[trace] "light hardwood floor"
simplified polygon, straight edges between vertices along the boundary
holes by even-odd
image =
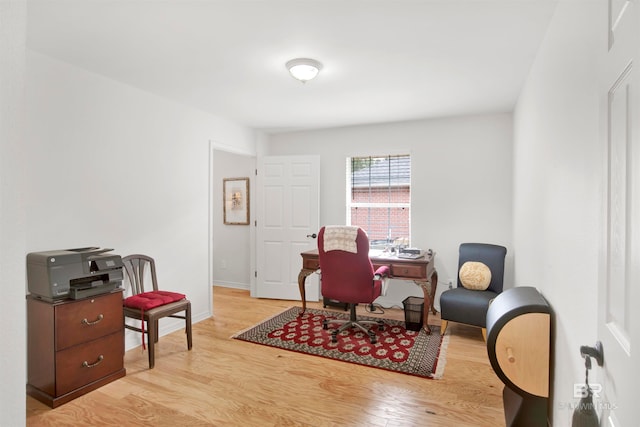
[[[53,410],[32,398],[27,396],[27,426],[33,426],[271,426],[475,426],[501,426],[505,425],[501,399],[502,384],[491,368],[486,353],[486,348],[479,329],[450,323],[447,334],[451,334],[443,379],[431,380],[267,347],[231,339],[231,335],[300,302],[250,298],[247,291],[214,286],[214,317],[193,325],[194,342],[192,351],[187,352],[184,332],[180,331],[161,337],[156,352],[156,364],[153,370],[147,370],[147,354],[137,347],[125,354],[125,377]],[[390,309],[383,315],[387,318],[404,319],[402,309]],[[430,317],[430,323],[439,324],[439,315]],[[321,303],[309,303],[309,307],[321,308]]]

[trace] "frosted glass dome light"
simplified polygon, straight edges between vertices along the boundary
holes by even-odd
[[[315,60],[307,58],[296,58],[298,59],[293,59],[287,62],[286,66],[292,76],[298,80],[304,83],[316,77],[322,68],[322,64]]]

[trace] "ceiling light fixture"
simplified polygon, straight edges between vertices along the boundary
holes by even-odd
[[[319,72],[322,68],[322,64],[314,59],[304,58],[296,58],[298,59],[293,59],[287,62],[286,66],[292,76],[298,80],[304,83],[316,77]]]

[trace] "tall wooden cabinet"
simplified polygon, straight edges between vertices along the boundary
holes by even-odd
[[[29,295],[27,299],[27,333],[28,375],[27,394],[54,408],[126,375],[123,361],[124,353],[124,339],[122,289],[85,299],[48,302]]]

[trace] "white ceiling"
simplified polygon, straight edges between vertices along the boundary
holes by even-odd
[[[105,76],[234,121],[242,125],[271,132],[396,121],[474,113],[511,111],[544,35],[556,2],[552,0],[143,0],[28,0],[27,43],[29,48]],[[303,85],[288,75],[284,62],[297,57],[312,57],[325,66],[316,79]]]

